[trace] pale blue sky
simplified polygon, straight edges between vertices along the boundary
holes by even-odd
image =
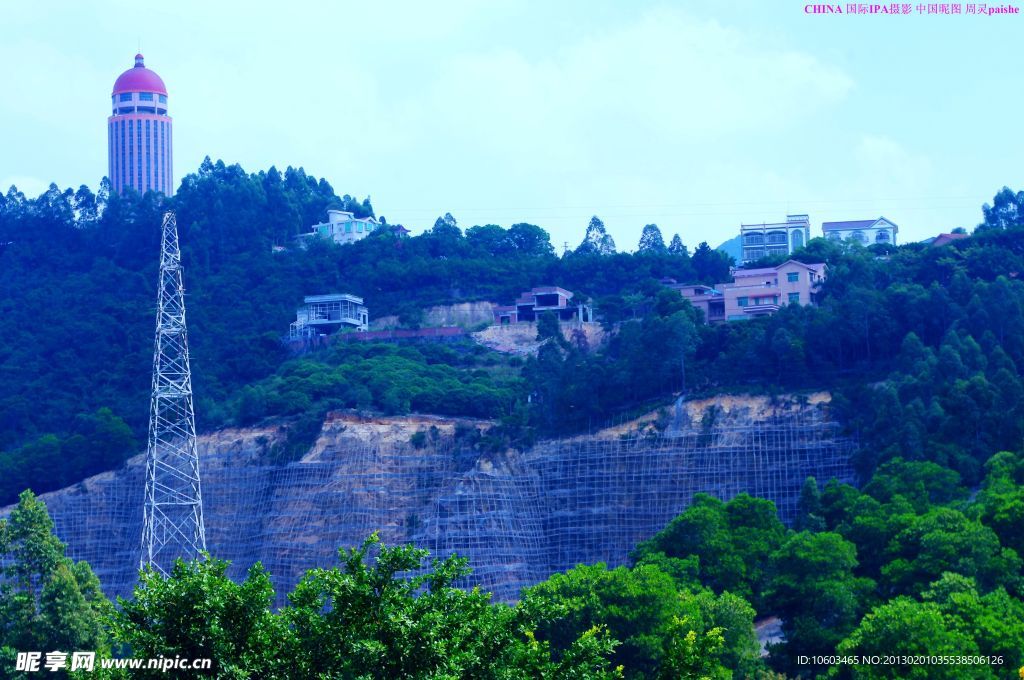
[[[118,73],[130,67],[140,39],[147,64],[166,81],[175,128],[175,180],[194,170],[205,155],[241,164],[248,171],[291,165],[326,178],[338,192],[371,197],[377,212],[418,232],[447,211],[462,225],[527,221],[544,226],[558,245],[579,243],[591,214],[602,216],[620,249],[633,250],[645,223],[657,222],[667,237],[677,231],[690,247],[705,239],[714,245],[736,234],[740,222],[781,220],[787,212],[809,212],[816,235],[822,221],[889,217],[905,242],[981,221],[980,206],[1005,184],[1024,189],[1021,74],[1024,70],[1021,16],[808,16],[803,2],[726,0],[683,2],[469,2],[308,2],[271,3],[176,0],[157,4],[133,0],[29,2],[4,2],[0,24],[0,183],[36,193],[50,183],[96,186],[106,171],[106,126],[110,89]]]

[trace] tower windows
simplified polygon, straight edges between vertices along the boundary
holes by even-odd
[[[154,99],[153,93],[147,92],[139,93],[139,99],[142,101],[153,101]]]
[[[119,121],[120,153],[121,156],[119,169],[120,173],[120,182],[118,186],[119,190],[123,189],[126,181],[126,152],[125,129],[125,121]]]
[[[119,96],[119,101],[121,102],[125,102],[132,101],[132,93],[128,92],[130,93],[121,93]]]
[[[134,130],[134,121],[132,120],[127,121],[128,125],[127,137],[128,145],[128,176],[126,184],[128,186],[134,185],[135,181],[135,161]]]
[[[142,121],[137,121],[135,126],[136,130],[136,175],[137,181],[132,184],[138,191],[142,192],[143,174],[142,139]]]
[[[151,189],[152,185],[152,158],[151,149],[150,120],[145,120],[145,163],[144,182],[139,184],[141,189],[144,186],[145,191]]]

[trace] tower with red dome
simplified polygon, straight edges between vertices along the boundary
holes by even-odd
[[[112,113],[108,120],[108,139],[109,177],[113,190],[121,192],[130,187],[141,193],[151,190],[161,192],[168,196],[173,194],[172,153],[172,120],[168,114],[168,93],[163,81],[156,73],[145,67],[143,54],[136,54],[134,67],[125,71],[115,81],[112,94]]]

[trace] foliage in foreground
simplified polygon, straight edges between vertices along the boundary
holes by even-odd
[[[100,589],[100,584],[87,563],[73,561],[65,556],[65,547],[53,533],[53,524],[44,505],[29,491],[24,491],[8,519],[0,519],[0,678],[19,678],[14,672],[16,651],[89,650],[108,655],[110,649],[103,621],[111,607]]]
[[[553,612],[492,604],[488,594],[454,588],[453,581],[469,573],[464,560],[456,557],[434,562],[428,570],[421,569],[428,552],[410,547],[385,547],[373,536],[357,549],[341,551],[341,568],[310,570],[289,596],[289,605],[276,613],[271,608],[274,596],[267,573],[256,565],[243,583],[235,584],[224,575],[228,564],[217,559],[178,563],[168,579],[147,570],[132,600],[121,600],[122,610],[111,617],[114,638],[129,645],[136,656],[169,656],[212,657],[216,663],[211,677],[336,678],[529,678],[604,679],[622,676],[607,660],[617,643],[599,626],[584,631],[557,652],[532,634],[538,620]]]

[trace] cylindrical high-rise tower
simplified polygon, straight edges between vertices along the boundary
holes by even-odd
[[[134,67],[121,74],[114,84],[112,95],[112,114],[108,119],[108,135],[109,177],[113,190],[120,192],[129,186],[141,193],[150,190],[158,191],[170,196],[173,192],[172,157],[172,121],[168,114],[168,94],[163,81],[157,74],[145,67],[143,55],[136,54]]]

